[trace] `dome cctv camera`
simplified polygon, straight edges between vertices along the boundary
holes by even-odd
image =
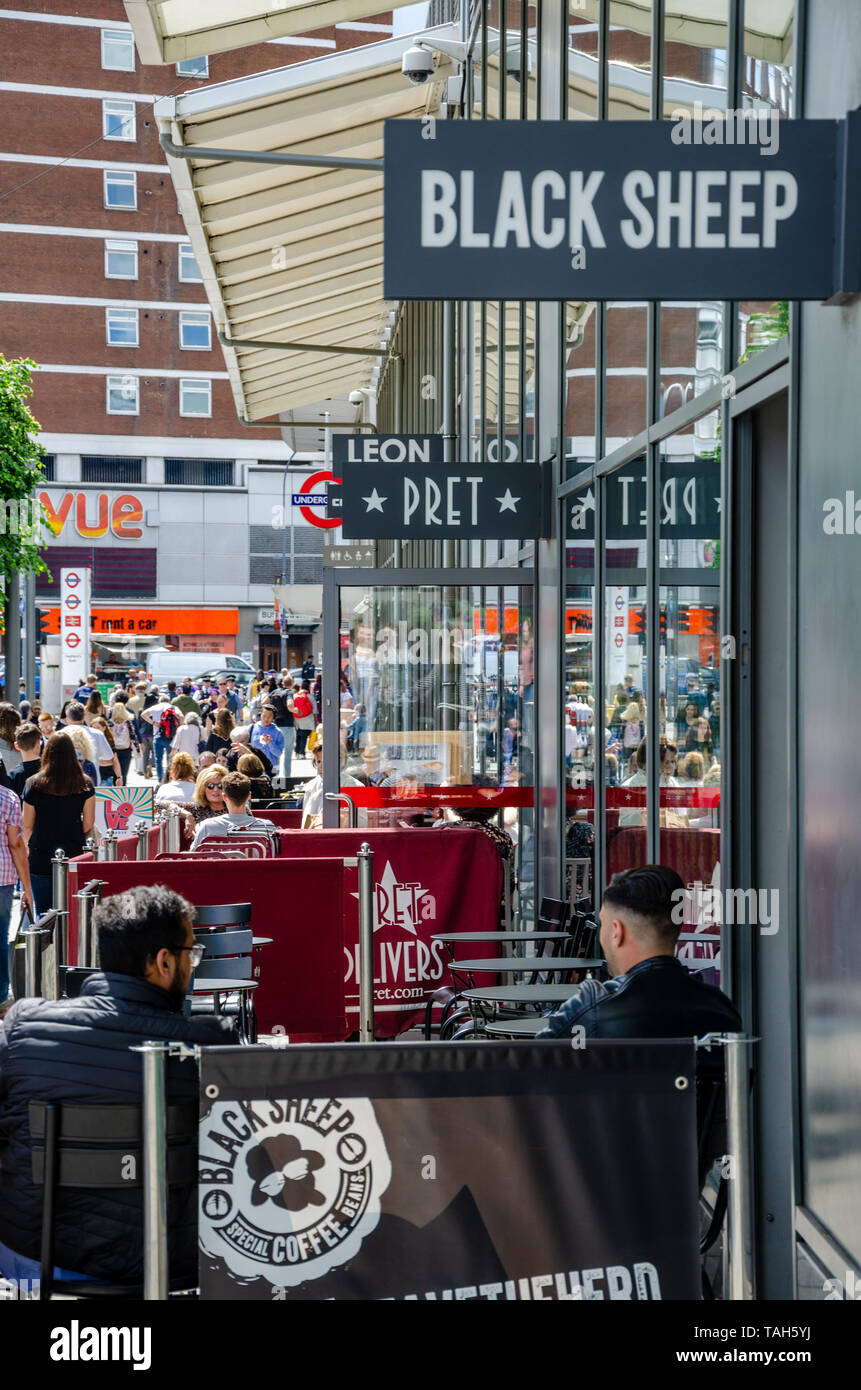
[[[412,84],[419,85],[426,83],[434,71],[434,62],[432,52],[422,45],[418,44],[406,49],[402,58],[402,72]]]
[[[364,397],[362,392],[358,390],[354,390],[350,392],[348,399],[351,405],[362,405],[364,401]]]

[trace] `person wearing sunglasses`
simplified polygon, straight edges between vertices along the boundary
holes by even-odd
[[[137,887],[104,899],[92,915],[101,967],[84,978],[79,997],[54,1000],[27,997],[14,1004],[0,1023],[0,1155],[4,1172],[0,1191],[0,1274],[16,1282],[38,1281],[43,1190],[33,1179],[33,1151],[39,1141],[30,1131],[30,1103],[141,1105],[142,1095],[141,1054],[130,1049],[149,1040],[207,1045],[236,1043],[235,1020],[212,1014],[183,1015],[183,1006],[201,950],[193,934],[194,906],[164,885]],[[79,1278],[135,1285],[142,1279],[143,1249],[142,1188],[119,1184],[107,1190],[57,1188],[54,1220],[56,1280]],[[170,1186],[167,1217],[170,1276],[193,1284],[197,1276],[196,1180]],[[194,1063],[170,1060],[167,1066],[167,1102],[197,1108],[198,1076]]]
[[[228,770],[220,763],[215,763],[198,773],[191,799],[187,805],[181,807],[183,818],[183,836],[188,840],[192,840],[198,824],[212,817],[223,815],[227,809],[222,790],[223,779]]]

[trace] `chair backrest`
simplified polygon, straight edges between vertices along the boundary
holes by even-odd
[[[599,920],[587,913],[577,911],[572,919],[570,953],[571,957],[594,958],[599,954],[598,941],[600,929]]]
[[[28,1108],[30,1133],[34,1143],[31,1155],[32,1182],[43,1187],[41,1243],[40,1299],[49,1298],[53,1288],[54,1240],[57,1189],[120,1189],[141,1188],[143,1176],[142,1106],[131,1104],[79,1104],[31,1101]],[[193,1102],[168,1105],[166,1117],[167,1148],[166,1181],[171,1186],[193,1186],[197,1176],[197,1108]],[[64,1285],[67,1291],[76,1286]]]
[[[195,929],[218,927],[234,927],[250,924],[252,915],[252,904],[244,903],[195,905]]]
[[[210,836],[201,841],[197,848],[191,852],[194,856],[221,853],[227,851],[244,858],[260,859],[273,856],[270,842],[263,838],[249,835],[238,842],[238,836]]]
[[[226,979],[247,980],[252,978],[253,970],[253,963],[250,955],[232,956],[226,958],[216,957],[204,958],[198,966],[195,972],[195,979],[201,980],[208,979]]]
[[[564,900],[547,897],[543,897],[540,904],[536,928],[540,930],[565,930],[568,918],[569,908],[568,903]]]
[[[204,960],[217,957],[250,955],[253,949],[253,933],[249,930],[235,930],[215,931],[205,928],[195,935],[204,948]]]

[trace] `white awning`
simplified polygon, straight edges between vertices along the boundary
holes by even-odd
[[[366,387],[381,356],[386,309],[382,289],[383,206],[381,169],[312,167],[167,156],[181,209],[219,331],[229,339],[312,345],[300,352],[272,347],[225,346],[225,359],[239,416],[254,421]],[[437,112],[452,65],[443,54],[435,54],[436,73],[426,85],[411,85],[401,74],[401,56],[414,39],[404,36],[158,101],[154,108],[160,129],[175,145],[381,160],[383,153],[383,122],[389,118],[413,119]],[[452,25],[426,31],[426,35],[457,38]],[[359,349],[365,356],[314,349]]]
[[[266,0],[124,0],[127,17],[132,26],[141,61],[146,64],[174,63],[187,59],[219,53],[291,35],[304,34],[340,23],[365,19],[380,12],[367,0],[281,0],[276,4]],[[393,0],[392,9],[408,4],[412,0]]]

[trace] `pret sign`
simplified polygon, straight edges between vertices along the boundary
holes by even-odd
[[[61,670],[61,685],[73,688],[83,685],[90,666],[90,611],[91,569],[87,567],[61,568],[60,623]]]
[[[859,162],[861,110],[841,120],[776,121],[774,132],[754,115],[707,123],[675,120],[591,122],[437,122],[434,140],[423,139],[422,123],[388,119],[385,128],[385,211],[384,296],[389,299],[510,299],[514,285],[521,300],[827,299],[837,291],[861,291]]]
[[[454,463],[441,466],[378,465],[371,469],[355,465],[342,466],[343,539],[412,538],[504,539],[541,537],[549,533],[549,479],[544,465],[523,465]]]

